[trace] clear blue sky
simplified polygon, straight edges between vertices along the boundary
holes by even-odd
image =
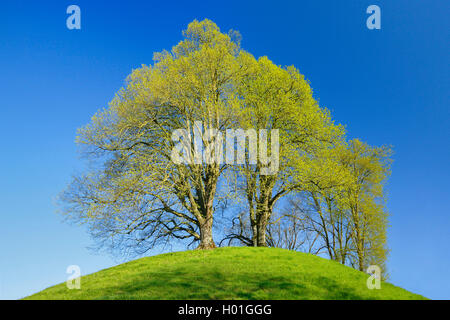
[[[330,109],[335,120],[346,125],[350,138],[357,137],[373,145],[392,144],[395,150],[393,171],[389,184],[389,208],[391,215],[389,235],[390,257],[388,263],[392,283],[432,298],[450,298],[450,254],[449,133],[449,76],[450,2],[445,0],[347,1],[227,1],[214,4],[210,1],[178,3],[174,1],[38,1],[2,1],[0,12],[0,137],[0,277],[0,299],[19,298],[65,280],[67,265],[78,264],[84,275],[118,263],[106,255],[95,255],[86,248],[92,244],[84,229],[64,224],[56,213],[53,199],[69,182],[71,174],[81,167],[74,142],[76,128],[87,123],[96,110],[106,106],[132,69],[152,62],[153,52],[169,49],[181,39],[181,31],[194,19],[210,18],[224,30],[235,29],[243,34],[242,46],[256,56],[266,55],[279,65],[295,65],[309,79],[320,104]],[[367,30],[365,10],[371,3],[381,6],[381,30]],[[66,25],[66,7],[75,3],[81,7],[81,30],[67,30]]]

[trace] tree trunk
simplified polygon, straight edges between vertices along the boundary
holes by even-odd
[[[272,196],[273,189],[275,181],[273,177],[269,176],[261,176],[260,174],[259,179],[260,179],[259,188],[260,188],[259,197],[257,201],[257,208],[256,212],[257,216],[257,247],[267,247],[266,238],[266,233],[269,220],[272,214],[273,207]]]
[[[260,247],[265,247],[267,246],[266,241],[266,229],[267,223],[265,222],[260,222],[258,229],[259,229],[258,236],[258,241],[257,246]]]
[[[356,247],[358,258],[359,269],[360,271],[364,271],[364,248],[363,239],[361,235],[361,228],[359,220],[358,211],[358,206],[354,211],[353,216],[354,222],[354,226],[356,233]]]
[[[259,246],[258,245],[258,227],[257,218],[255,212],[255,210],[252,205],[250,208],[250,220],[252,231],[252,245],[255,247]]]
[[[200,250],[207,249],[212,249],[216,248],[216,246],[213,239],[212,230],[213,219],[212,216],[210,217],[205,219],[201,225],[200,226],[200,245],[196,248]]]
[[[197,249],[211,249],[216,248],[213,238],[212,230],[214,209],[213,207],[214,199],[215,194],[217,185],[217,181],[219,174],[217,165],[209,165],[206,170],[206,177],[200,177],[199,185],[201,185],[204,189],[197,192],[201,216],[202,217],[198,218],[200,227],[200,243]]]
[[[258,218],[257,233],[257,246],[260,247],[265,247],[267,246],[266,241],[266,232],[268,215],[265,209],[260,215]]]
[[[258,227],[256,223],[257,222],[252,222],[252,232],[253,236],[252,238],[253,242],[253,246],[256,247],[258,246]]]
[[[360,271],[364,271],[364,249],[360,242],[359,238],[358,240],[357,249],[358,260],[359,268]]]

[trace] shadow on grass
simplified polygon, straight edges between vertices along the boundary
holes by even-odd
[[[288,277],[280,276],[273,276],[269,273],[250,273],[242,274],[224,273],[218,270],[210,270],[204,274],[199,270],[188,270],[184,268],[176,268],[173,272],[161,273],[142,273],[135,281],[118,284],[109,287],[105,295],[105,288],[102,289],[101,299],[179,299],[297,299],[301,300],[314,299],[325,299],[336,300],[359,299],[363,298],[355,292],[352,288],[344,287],[333,279],[324,276],[309,278],[305,283]]]

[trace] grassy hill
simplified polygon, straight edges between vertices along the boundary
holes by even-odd
[[[388,283],[382,283],[380,290],[369,290],[366,285],[368,275],[335,262],[312,255],[280,249],[269,248],[228,247],[205,251],[189,251],[164,254],[132,261],[82,277],[80,290],[68,290],[65,283],[54,286],[26,298],[27,299],[200,299],[423,299],[425,298]]]

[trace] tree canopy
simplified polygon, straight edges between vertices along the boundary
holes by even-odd
[[[196,243],[199,249],[215,248],[213,225],[221,231],[222,241],[252,246],[278,246],[317,253],[326,252],[330,258],[362,270],[369,264],[383,265],[387,255],[386,238],[387,214],[385,209],[383,186],[389,173],[390,148],[372,147],[356,139],[347,142],[344,127],[334,123],[329,111],[316,101],[309,83],[294,66],[283,67],[275,64],[267,57],[256,58],[241,48],[239,32],[222,33],[214,22],[207,20],[191,22],[183,33],[183,39],[169,51],[155,52],[153,64],[133,70],[108,106],[94,114],[90,123],[78,130],[76,141],[90,162],[86,171],[75,177],[60,198],[62,212],[68,219],[86,224],[99,245],[118,251],[143,253],[157,245],[177,239],[189,245]],[[219,208],[232,222],[214,224]]]

